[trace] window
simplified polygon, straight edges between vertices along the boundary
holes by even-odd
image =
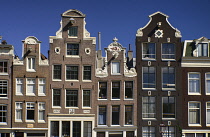
[[[189,74],[188,72],[188,93],[191,94],[200,94],[200,73],[194,73],[190,72]]]
[[[120,82],[112,82],[112,99],[120,99]]]
[[[133,106],[131,105],[125,105],[125,125],[132,125],[133,123]]]
[[[73,137],[81,137],[81,121],[73,121]]]
[[[26,66],[28,66],[27,70],[31,71],[35,71],[35,58],[27,58],[28,63],[27,61],[28,65]]]
[[[77,107],[78,105],[78,91],[76,90],[66,90],[66,107]]]
[[[106,125],[106,113],[107,109],[106,111],[106,106],[99,106],[99,110],[98,114],[99,112],[98,117],[98,125]]]
[[[16,102],[16,109],[15,107],[16,111],[16,115],[15,120],[18,121],[22,121],[22,115],[23,111],[22,113],[23,109],[23,103],[21,102]]]
[[[105,132],[97,132],[97,137],[105,137]]]
[[[69,28],[69,34],[67,34],[71,37],[77,37],[78,31],[78,27],[76,26],[72,26],[70,27]]]
[[[163,110],[162,108],[163,112],[163,118],[175,118],[175,97],[162,97],[163,101],[162,99],[163,103]]]
[[[78,56],[79,54],[79,44],[67,44],[67,55],[71,55]]]
[[[70,121],[62,121],[62,137],[70,137]]]
[[[39,93],[37,94],[41,95],[45,95],[46,91],[45,93],[46,89],[46,82],[45,78],[39,78]]]
[[[38,114],[39,112],[38,116],[38,120],[43,121],[45,120],[45,103],[43,102],[39,102],[38,107],[38,112],[39,110]]]
[[[147,88],[154,89],[156,88],[156,72],[155,67],[143,67],[143,88]]]
[[[142,137],[155,137],[155,127],[147,126],[149,127],[142,127]]]
[[[84,128],[83,133],[84,137],[92,137],[92,122],[90,121],[84,121]]]
[[[112,62],[112,74],[120,74],[120,62]]]
[[[206,93],[206,94],[210,94],[210,73],[206,73],[205,77],[206,75],[205,79]]]
[[[7,121],[7,105],[1,104],[0,105],[0,124],[6,123]]]
[[[10,133],[0,133],[0,137],[10,137]]]
[[[125,81],[125,99],[132,99],[133,97],[133,81]]]
[[[142,109],[142,117],[145,118],[155,118],[156,116],[156,110],[155,101],[155,97],[153,97],[147,96],[149,97],[142,97],[142,102],[143,102],[142,106],[143,104]]]
[[[112,106],[112,125],[119,125],[120,113],[120,106]]]
[[[209,132],[207,136],[206,135],[206,134],[207,133],[185,133],[185,137],[208,137],[210,136]]]
[[[200,125],[200,102],[189,102],[189,111],[188,109],[189,113],[188,117],[189,115],[189,117],[188,121],[189,119],[189,125]]]
[[[8,73],[8,62],[6,61],[0,61],[0,74],[3,74]]]
[[[156,44],[154,43],[143,43],[142,58],[142,59],[151,60],[156,59]]]
[[[35,103],[33,102],[29,102],[31,103],[26,103],[26,114],[27,118],[25,119],[30,120],[34,120],[35,114]]]
[[[23,95],[23,79],[21,78],[17,78],[16,81],[16,95]]]
[[[66,79],[69,80],[78,80],[78,66],[66,66]]]
[[[91,96],[90,91],[90,90],[83,90],[83,107],[90,107],[90,99],[91,101],[90,94]]]
[[[210,125],[210,102],[207,102],[206,105],[206,118],[207,120],[206,121],[207,125]]]
[[[126,131],[126,137],[134,137],[134,131]]]
[[[35,87],[35,83],[36,85],[35,80],[35,78],[27,78],[27,90],[26,94],[29,95],[35,95],[35,90],[36,92]]]
[[[162,137],[175,137],[175,127],[166,126],[164,127],[160,127]]]
[[[208,43],[198,43],[197,48],[197,56],[200,57],[201,56],[208,57],[208,52],[209,48],[208,47]]]
[[[54,137],[59,137],[59,121],[51,121],[51,136]]]
[[[99,99],[107,99],[107,82],[99,82]]]
[[[60,106],[61,93],[61,89],[53,89],[53,106],[55,107],[56,106]]]
[[[84,66],[83,69],[83,80],[91,80],[91,66]]]
[[[162,88],[167,90],[168,89],[175,89],[175,68],[171,67],[163,67],[162,70]]]
[[[61,79],[61,65],[53,65],[53,79]]]
[[[170,59],[168,60],[175,59],[175,44],[171,43],[163,43],[162,46],[162,59],[168,59],[166,60]]]
[[[8,81],[4,80],[0,80],[0,97],[7,97],[8,89]]]

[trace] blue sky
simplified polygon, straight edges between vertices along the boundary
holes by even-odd
[[[210,39],[210,0],[168,0],[96,0],[1,0],[0,3],[1,6],[0,11],[1,15],[0,24],[0,35],[10,44],[14,45],[16,53],[21,58],[22,42],[27,36],[36,36],[42,43],[42,53],[47,56],[47,51],[49,48],[49,36],[54,36],[56,32],[60,27],[61,14],[70,9],[76,9],[86,14],[86,29],[90,32],[92,37],[97,37],[99,31],[101,32],[102,42],[102,47],[106,47],[111,43],[113,38],[117,37],[120,43],[126,48],[130,43],[135,51],[135,36],[137,29],[145,26],[149,20],[148,16],[159,10],[169,16],[169,21],[173,27],[177,28],[181,31],[182,37],[182,41],[194,39],[204,36]]]

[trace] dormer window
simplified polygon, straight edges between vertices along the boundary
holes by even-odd
[[[78,33],[78,27],[76,26],[73,26],[69,27],[69,35],[68,33],[69,37],[77,37]]]
[[[208,57],[208,43],[198,43],[197,48],[197,57],[203,56],[204,57]]]

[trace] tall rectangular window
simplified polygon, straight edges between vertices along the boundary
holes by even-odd
[[[81,137],[81,121],[73,121],[73,137]]]
[[[45,95],[46,91],[46,82],[45,78],[39,78],[39,91],[38,89],[39,93],[37,94],[41,95]]]
[[[36,84],[36,79],[34,78],[27,78],[27,90],[26,94],[29,95],[35,95],[35,91],[37,90],[35,90]]]
[[[118,81],[116,82],[112,82],[112,99],[120,99],[120,82]]]
[[[99,106],[98,119],[98,125],[106,125],[106,117],[107,111],[106,113],[107,109],[106,106]]]
[[[208,47],[208,43],[198,43],[197,50],[197,55],[198,57],[202,56],[206,57],[210,56],[208,54],[209,48]]]
[[[76,90],[66,90],[66,107],[77,107],[78,105],[78,91]]]
[[[83,133],[84,137],[92,137],[92,122],[90,121],[84,121],[84,126]]]
[[[0,80],[0,97],[7,97],[8,91],[8,81],[6,80]]]
[[[68,42],[67,47],[67,55],[71,55],[78,56],[79,54],[79,44],[69,44]]]
[[[162,88],[165,89],[175,89],[175,68],[171,67],[163,67],[162,70]]]
[[[173,43],[162,43],[162,59],[175,59],[175,44]]]
[[[143,43],[143,45],[142,50],[143,48],[142,53],[142,59],[148,60],[152,60],[156,59],[156,44],[154,43]]]
[[[71,37],[77,37],[78,31],[78,27],[76,26],[72,26],[70,27],[69,28],[69,34],[67,34]]]
[[[149,126],[147,127],[142,127],[142,137],[155,137],[155,127]]]
[[[120,74],[120,62],[112,62],[112,74]]]
[[[162,108],[163,112],[163,118],[175,118],[175,97],[162,97],[163,105],[163,110]]]
[[[210,125],[210,102],[207,102],[206,105],[206,121],[207,125]]]
[[[90,107],[90,99],[91,101],[90,94],[91,96],[90,91],[90,90],[83,90],[83,107]]]
[[[43,102],[39,102],[38,105],[38,112],[39,110],[38,115],[38,120],[43,121],[45,120],[45,103]]]
[[[206,73],[205,76],[205,83],[206,89],[205,87],[206,91],[206,94],[210,94],[210,73]]]
[[[32,71],[36,70],[35,69],[35,58],[28,58],[27,61],[28,61],[27,64],[28,62],[27,69],[27,70]]]
[[[59,137],[59,121],[51,121],[51,137]]]
[[[133,125],[133,106],[131,105],[125,105],[125,125]]]
[[[112,106],[112,125],[119,125],[120,113],[120,106],[118,105],[114,106]]]
[[[156,87],[156,71],[155,67],[145,67],[141,68],[143,69],[143,88],[150,88],[155,89]]]
[[[69,80],[78,80],[78,68],[79,70],[78,66],[66,66],[66,79]]]
[[[189,115],[188,121],[189,119],[189,125],[200,125],[201,121],[200,120],[200,102],[189,102],[189,107],[188,105],[189,109],[188,111],[189,111],[188,117]]]
[[[147,96],[149,97],[142,97],[142,117],[145,118],[155,118],[156,116],[156,110],[155,97]]]
[[[21,102],[16,102],[16,106],[15,107],[16,111],[15,120],[18,121],[22,121],[23,105],[23,103]]]
[[[7,105],[1,104],[0,105],[0,125],[2,123],[6,123],[7,121]]]
[[[33,102],[29,102],[27,103],[26,104],[26,120],[34,120],[35,114],[35,103]]]
[[[160,130],[162,137],[175,137],[175,127],[170,126],[166,126],[164,127],[160,127]]]
[[[133,81],[125,81],[125,99],[132,99],[133,97]]]
[[[91,66],[84,66],[83,69],[83,80],[91,80]]]
[[[16,81],[16,95],[23,95],[23,78],[17,78]]]
[[[200,92],[200,73],[193,72],[189,72],[191,73],[188,73],[188,93],[191,94],[199,94]]]
[[[62,137],[67,137],[65,136],[70,137],[70,121],[62,121]]]
[[[59,79],[60,81],[61,77],[61,65],[53,65],[53,79]]]
[[[59,106],[60,107],[61,106],[60,101],[61,103],[61,89],[53,89],[53,106],[56,107],[54,106]]]
[[[8,73],[8,62],[6,61],[0,61],[0,74],[3,74]]]
[[[99,99],[107,99],[107,82],[99,82]]]

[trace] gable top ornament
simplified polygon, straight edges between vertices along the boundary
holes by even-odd
[[[113,38],[113,43],[112,43],[109,45],[107,50],[112,52],[117,51],[117,52],[121,51],[123,47],[122,46],[121,44],[117,42],[119,40],[116,38],[117,37]]]
[[[197,45],[199,43],[209,43],[210,41],[210,40],[205,37],[201,37],[201,38],[193,40],[196,44]]]
[[[66,11],[61,15],[64,17],[84,17],[87,16],[80,11],[75,9],[71,9]]]

